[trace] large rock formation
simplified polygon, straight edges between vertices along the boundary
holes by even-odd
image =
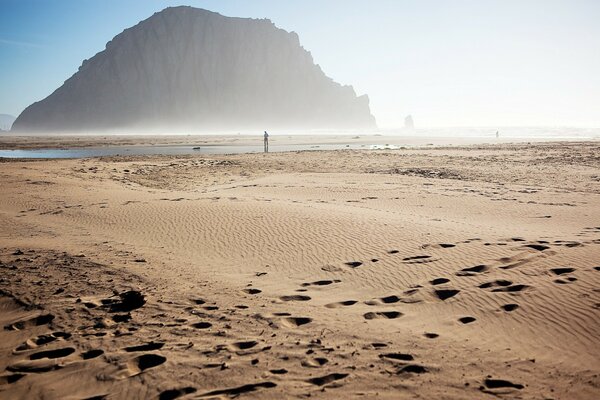
[[[25,109],[13,124],[13,130],[34,132],[71,131],[85,132],[102,131],[178,131],[240,130],[285,128],[300,129],[323,128],[369,128],[375,126],[367,96],[357,97],[351,86],[342,86],[327,77],[313,61],[311,54],[301,47],[296,33],[278,29],[270,20],[226,17],[210,11],[188,7],[175,7],[163,10],[118,35],[106,45],[106,49],[83,63],[79,70],[51,95]]]

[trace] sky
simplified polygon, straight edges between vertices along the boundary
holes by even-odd
[[[600,128],[600,0],[210,0],[200,1],[118,0],[0,0],[0,112],[17,116],[27,106],[46,97],[77,71],[82,61],[103,50],[107,42],[125,29],[169,6],[186,5],[212,10],[228,16],[260,18],[269,18],[280,28],[298,33],[301,42],[328,76],[340,83],[352,85],[358,94],[369,94],[372,113],[380,128],[402,127],[405,115],[413,115],[416,127],[519,126],[560,126]]]

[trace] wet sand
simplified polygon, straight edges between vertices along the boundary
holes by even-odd
[[[147,156],[67,160],[1,160],[0,165],[0,326],[0,398],[183,398],[313,398],[595,399],[600,393],[600,143],[583,142],[458,146],[379,151],[355,150],[181,157]]]

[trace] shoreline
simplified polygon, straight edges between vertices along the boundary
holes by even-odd
[[[241,135],[221,136],[184,135],[168,136],[136,135],[109,136],[20,136],[0,135],[0,150],[66,149],[97,147],[140,146],[172,147],[177,146],[262,146],[262,136]],[[502,137],[498,138],[485,136],[463,137],[439,136],[434,137],[420,136],[398,136],[358,135],[272,135],[269,142],[275,146],[346,145],[383,145],[387,144],[399,146],[423,147],[428,146],[451,146],[490,145],[528,143],[577,142],[599,142],[600,138],[556,137]]]

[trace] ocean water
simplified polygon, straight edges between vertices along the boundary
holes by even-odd
[[[210,154],[225,154],[258,153],[263,152],[263,144],[254,146],[246,146],[228,145],[224,146],[206,145],[196,149],[192,146],[115,146],[62,149],[22,149],[0,150],[0,158],[58,159],[83,158],[113,156],[158,155],[187,155]],[[368,148],[368,145],[356,144],[313,144],[309,145],[270,145],[269,152],[284,152],[289,151],[357,149]]]

